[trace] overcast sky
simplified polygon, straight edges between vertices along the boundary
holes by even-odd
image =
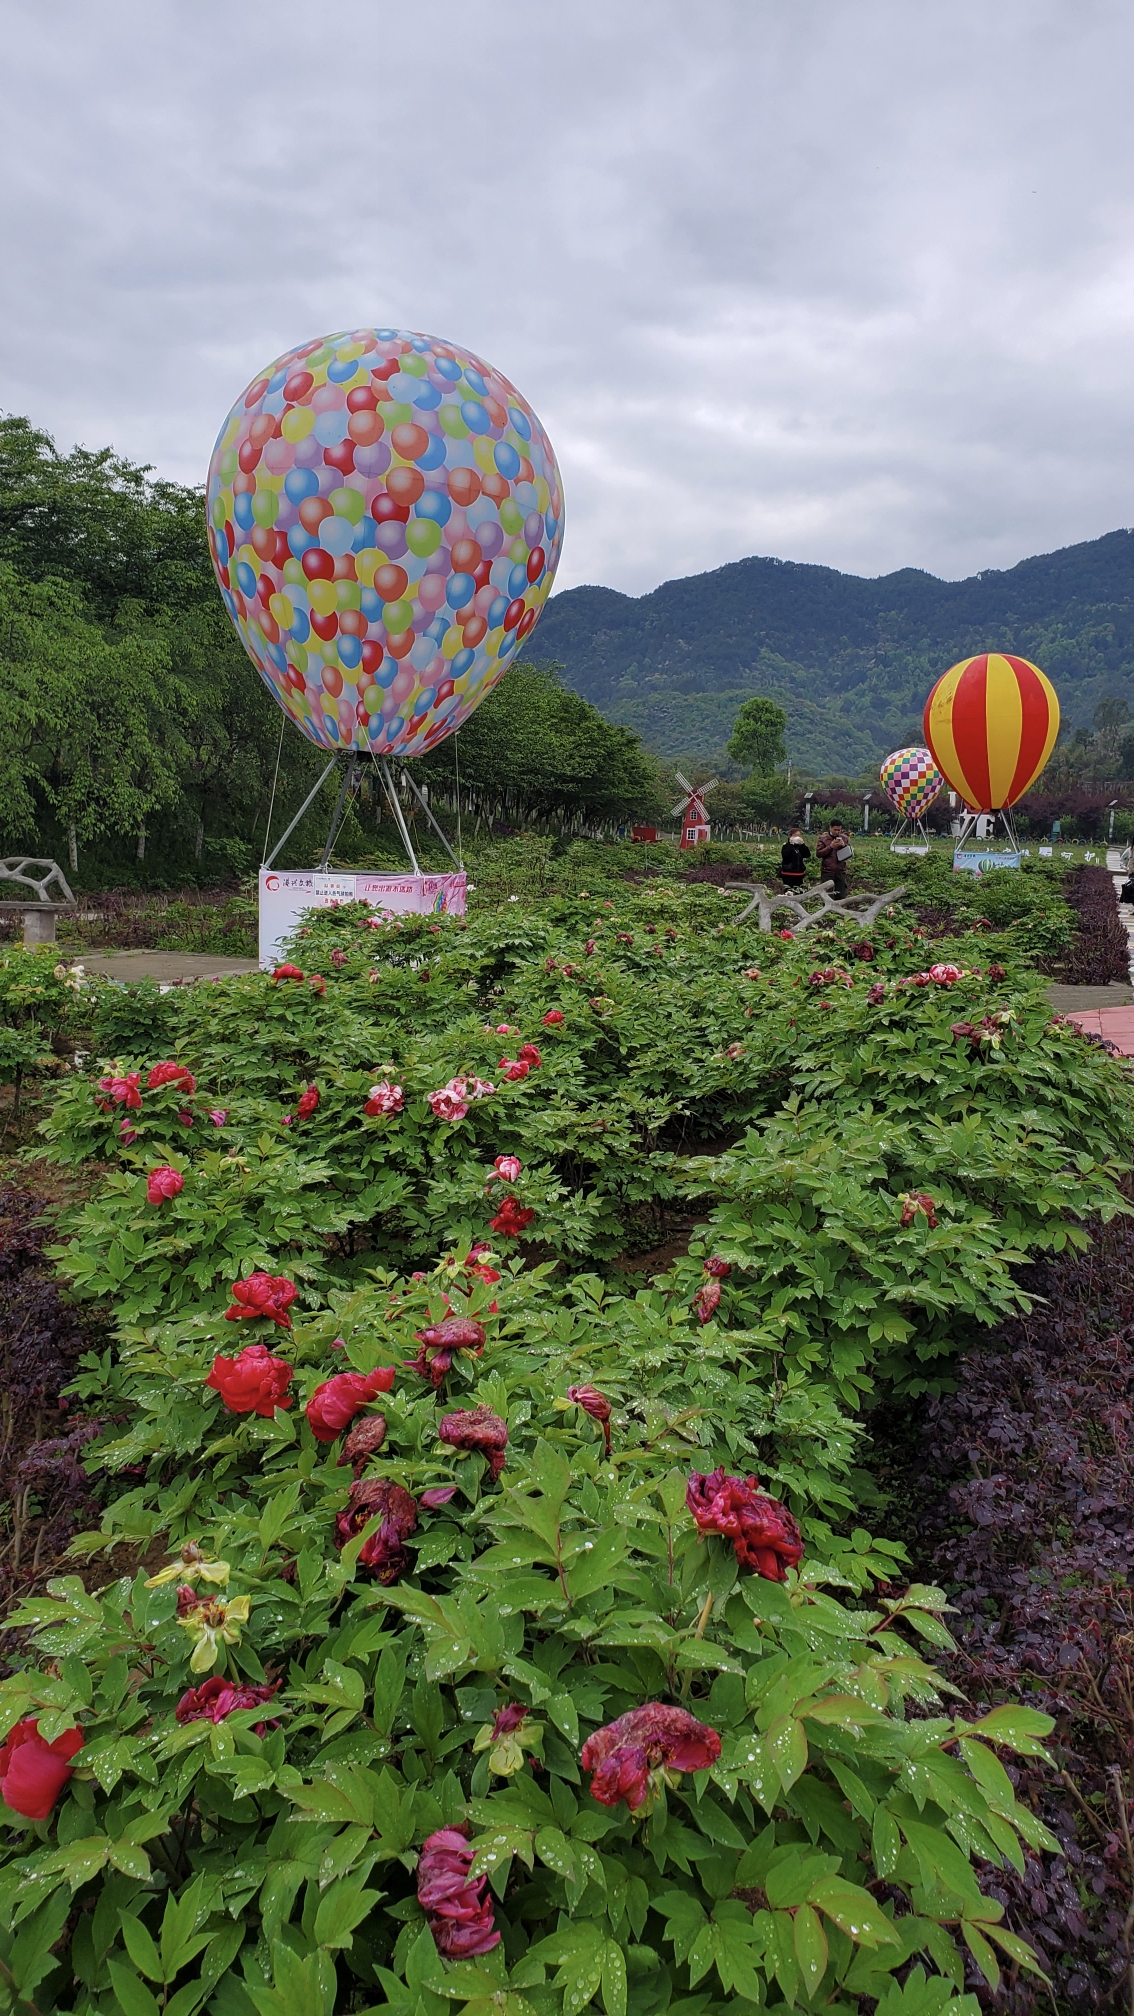
[[[341,326],[399,324],[467,343],[513,378],[547,425],[565,475],[567,529],[559,586],[596,581],[634,592],[756,552],[876,575],[908,564],[955,577],[1134,523],[1134,9],[1124,0],[352,0],[0,0],[5,75],[0,406],[30,415],[61,443],[109,444],[186,482],[202,480],[216,430],[242,385],[284,348]]]

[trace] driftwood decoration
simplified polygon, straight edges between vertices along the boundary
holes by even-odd
[[[0,860],[0,907],[62,907],[74,904],[75,899],[58,864],[44,857],[7,857]],[[58,884],[58,894],[49,893],[52,883]],[[32,870],[44,871],[37,875]]]
[[[906,884],[876,896],[864,892],[839,899],[829,896],[829,883],[822,883],[807,890],[805,895],[769,892],[765,885],[742,884],[730,886],[753,891],[752,900],[733,921],[740,924],[756,913],[760,931],[771,931],[773,914],[787,910],[793,915],[792,929],[799,934],[817,923],[849,918],[867,926],[873,923],[886,906],[903,896]],[[817,900],[818,908],[807,908]]]

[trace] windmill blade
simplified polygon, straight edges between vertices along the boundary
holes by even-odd
[[[713,778],[710,782],[702,786],[696,787],[696,795],[702,799],[720,783],[719,778]]]
[[[686,777],[680,771],[675,769],[674,774],[679,784],[687,794],[691,794],[694,788]]]
[[[683,814],[688,803],[688,798],[684,798],[671,808],[670,817],[676,817]]]

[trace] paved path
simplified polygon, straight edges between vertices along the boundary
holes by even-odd
[[[146,980],[172,985],[200,979],[210,979],[257,972],[258,962],[252,959],[233,959],[204,954],[192,954],[155,950],[82,953],[76,963],[81,963],[87,973],[131,984]]]

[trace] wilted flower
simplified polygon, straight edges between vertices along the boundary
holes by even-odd
[[[460,1410],[442,1417],[438,1430],[439,1439],[458,1449],[480,1452],[488,1459],[493,1480],[497,1479],[505,1466],[505,1451],[508,1441],[507,1424],[489,1408],[481,1406],[474,1410]]]
[[[451,1501],[457,1495],[457,1486],[452,1485],[431,1487],[422,1492],[420,1498],[420,1504],[429,1510],[438,1509]]]
[[[767,1579],[783,1583],[788,1568],[796,1566],[804,1553],[798,1524],[787,1508],[761,1491],[758,1479],[730,1476],[720,1467],[711,1474],[692,1473],[687,1484],[686,1501],[701,1534],[718,1534],[731,1540],[740,1568],[754,1571]]]
[[[593,1386],[587,1384],[568,1387],[567,1398],[579,1406],[602,1427],[604,1439],[604,1453],[609,1456],[611,1448],[610,1419],[612,1410],[610,1400]]]
[[[240,1628],[249,1621],[250,1597],[243,1596],[227,1601],[217,1598],[195,1599],[190,1603],[183,1603],[179,1592],[177,1623],[191,1634],[194,1640],[194,1647],[190,1660],[190,1671],[196,1673],[206,1672],[217,1663],[222,1646],[240,1644]]]
[[[417,1528],[417,1502],[404,1488],[385,1479],[355,1480],[350,1489],[347,1508],[336,1517],[334,1542],[340,1550],[359,1534],[374,1517],[380,1517],[381,1524],[364,1542],[358,1557],[359,1565],[370,1571],[385,1587],[394,1584],[412,1563],[404,1542]]]
[[[877,1005],[885,999],[886,993],[886,986],[884,980],[873,983],[868,992],[866,997],[868,1004]]]
[[[1007,977],[1006,969],[997,962],[992,962],[987,969],[987,978],[995,983],[1003,982]]]
[[[265,1418],[271,1419],[277,1406],[287,1409],[292,1403],[286,1392],[292,1376],[292,1368],[284,1361],[272,1355],[262,1343],[247,1346],[235,1359],[217,1354],[205,1384],[220,1394],[226,1408],[235,1413],[256,1413]]]
[[[0,1750],[0,1796],[11,1810],[28,1819],[39,1821],[47,1819],[74,1769],[70,1761],[84,1746],[84,1736],[77,1727],[65,1732],[49,1743],[40,1735],[37,1718],[25,1717],[11,1729]]]
[[[277,984],[283,980],[301,982],[304,978],[303,971],[293,964],[285,963],[277,966],[273,971],[271,978],[273,983]]]
[[[496,1214],[489,1221],[490,1230],[506,1236],[519,1237],[535,1217],[534,1209],[521,1206],[515,1196],[508,1196],[502,1202]]]
[[[402,1086],[383,1079],[371,1087],[364,1111],[367,1116],[371,1117],[401,1112],[404,1106],[404,1094]]]
[[[702,1723],[683,1707],[648,1702],[594,1732],[585,1743],[579,1756],[583,1769],[593,1772],[590,1791],[598,1802],[611,1807],[624,1800],[631,1812],[654,1803],[664,1783],[673,1783],[677,1773],[710,1769],[720,1756],[722,1742],[716,1729]]]
[[[296,1112],[298,1118],[306,1119],[317,1110],[320,1102],[320,1093],[317,1085],[311,1084],[305,1090],[297,1103]]]
[[[494,1085],[474,1075],[465,1080],[465,1097],[471,1102],[495,1095],[496,1089]]]
[[[875,957],[875,948],[869,941],[863,941],[850,947],[850,955],[862,962],[872,962]]]
[[[593,937],[586,941],[584,948],[584,952],[585,956],[593,956],[597,949],[597,942]]]
[[[326,982],[322,975],[312,974],[309,978],[308,984],[313,994],[320,997],[326,994]]]
[[[423,1844],[417,1868],[417,1894],[438,1951],[446,1959],[461,1960],[488,1953],[500,1942],[501,1935],[494,1927],[493,1907],[486,1874],[470,1880],[469,1872],[475,1856],[462,1829],[448,1826],[431,1834]]]
[[[330,957],[333,964],[339,969],[346,964],[348,959],[348,954],[339,948],[331,951]]]
[[[196,1080],[187,1068],[172,1060],[160,1062],[151,1068],[147,1076],[147,1089],[154,1090],[166,1085],[172,1085],[178,1090],[190,1095],[196,1090]]]
[[[930,1229],[935,1229],[938,1223],[934,1201],[931,1196],[924,1193],[903,1193],[900,1200],[902,1206],[900,1222],[903,1228],[910,1226],[919,1213],[926,1217]]]
[[[354,1372],[337,1374],[316,1387],[306,1404],[306,1416],[317,1440],[326,1444],[334,1441],[360,1410],[381,1392],[388,1392],[394,1387],[395,1367],[378,1367],[367,1375]]]
[[[516,1182],[522,1172],[523,1165],[517,1156],[510,1154],[505,1154],[495,1158],[494,1167],[498,1175],[507,1182],[512,1183]]]
[[[138,1110],[143,1105],[139,1087],[141,1074],[139,1070],[126,1074],[112,1074],[98,1080],[99,1091],[108,1095],[106,1099],[98,1102],[105,1111],[111,1102],[123,1104],[129,1109]]]
[[[702,1283],[693,1298],[693,1305],[703,1326],[715,1313],[721,1298],[721,1283],[715,1279],[708,1279]]]
[[[483,1350],[487,1332],[475,1319],[450,1316],[414,1334],[421,1347],[416,1360],[407,1362],[406,1367],[430,1378],[435,1389],[450,1368],[456,1350],[469,1350],[479,1355]]]
[[[170,1166],[160,1166],[149,1171],[147,1177],[147,1201],[152,1205],[158,1205],[177,1196],[184,1187],[184,1175]]]
[[[230,1573],[230,1564],[225,1560],[207,1561],[196,1543],[187,1540],[178,1550],[167,1566],[146,1580],[144,1587],[155,1588],[176,1581],[190,1588],[199,1579],[220,1587],[227,1586]]]
[[[563,1011],[556,1009],[551,1009],[545,1013],[542,1019],[543,1026],[556,1026],[562,1023],[564,1019]]]
[[[501,1279],[500,1271],[485,1263],[483,1256],[492,1253],[491,1245],[481,1242],[471,1248],[464,1264],[466,1273],[476,1277],[488,1285],[493,1285]],[[490,1310],[495,1314],[497,1304],[493,1303]]]
[[[757,967],[750,967],[743,970],[743,977],[754,981],[761,979],[761,970]]]
[[[536,1045],[530,1042],[526,1042],[519,1049],[517,1054],[518,1060],[527,1064],[531,1070],[539,1070],[542,1065],[541,1053]]]
[[[258,1707],[271,1701],[279,1689],[280,1681],[269,1684],[234,1683],[220,1675],[214,1675],[198,1687],[190,1688],[181,1698],[175,1711],[175,1719],[180,1725],[205,1720],[217,1724],[234,1712]],[[253,1725],[256,1735],[263,1736],[268,1729],[278,1726],[275,1722],[264,1721]]]
[[[352,1466],[356,1478],[360,1477],[368,1461],[379,1452],[385,1442],[387,1431],[386,1417],[381,1414],[372,1414],[355,1421],[346,1437],[338,1461],[339,1468],[348,1464]]]
[[[266,1317],[282,1327],[291,1328],[291,1320],[287,1313],[289,1306],[296,1298],[298,1289],[287,1277],[274,1277],[262,1272],[256,1272],[232,1285],[233,1304],[225,1313],[226,1320]]]

